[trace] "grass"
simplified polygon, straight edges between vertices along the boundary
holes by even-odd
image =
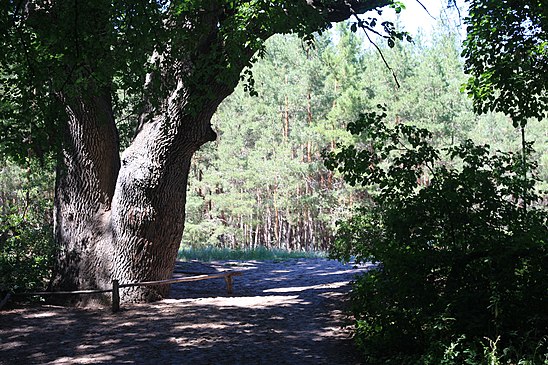
[[[178,255],[179,260],[187,261],[196,260],[206,262],[220,260],[218,261],[234,260],[243,261],[254,260],[258,261],[277,260],[284,260],[302,258],[323,258],[327,255],[322,252],[291,251],[279,249],[269,249],[262,246],[251,249],[237,249],[221,248],[210,246],[199,246],[195,247],[187,246],[181,246]]]

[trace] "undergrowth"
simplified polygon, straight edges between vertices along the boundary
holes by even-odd
[[[185,261],[196,260],[206,262],[218,260],[222,261],[227,260],[234,260],[243,261],[254,260],[258,261],[277,260],[282,260],[302,258],[316,258],[325,257],[325,254],[321,252],[291,251],[279,249],[270,249],[263,246],[250,249],[236,249],[222,248],[211,246],[185,246],[180,247],[178,255],[178,259]]]
[[[19,292],[44,289],[50,277],[52,268],[55,247],[52,235],[52,216],[53,194],[51,193],[53,184],[53,175],[37,162],[28,160],[25,169],[9,161],[0,161],[0,300],[6,292]]]
[[[349,220],[340,222],[332,256],[345,261],[354,256],[358,262],[378,262],[378,267],[357,279],[353,286],[351,308],[355,321],[355,338],[367,364],[452,365],[548,365],[548,304],[546,295],[548,278],[548,212],[537,189],[536,161],[531,160],[532,146],[526,142],[521,153],[491,152],[488,146],[476,145],[470,140],[443,150],[431,146],[432,135],[429,131],[401,124],[390,129],[383,120],[387,114],[369,113],[356,122],[349,124],[349,130],[362,139],[360,144],[348,146],[328,155],[327,166],[340,172],[349,183],[372,187],[371,202],[365,202]]]

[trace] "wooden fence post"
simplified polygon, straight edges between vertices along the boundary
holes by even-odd
[[[6,297],[1,301],[0,302],[0,308],[1,310],[3,306],[9,301],[11,297],[11,293],[7,293]]]
[[[232,275],[228,274],[230,275],[228,275],[224,277],[227,287],[227,292],[230,296],[233,292],[233,280]]]
[[[115,313],[119,311],[120,307],[119,285],[119,281],[115,279],[113,280],[112,281],[112,312]]]

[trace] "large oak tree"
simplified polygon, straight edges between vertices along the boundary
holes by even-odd
[[[216,138],[209,122],[219,103],[231,93],[242,77],[252,90],[253,81],[246,70],[257,53],[262,51],[264,40],[276,33],[297,32],[303,35],[326,28],[328,24],[389,4],[391,0],[180,0],[176,1],[156,0],[3,0],[0,10],[0,75],[1,79],[0,125],[2,151],[24,157],[31,151],[39,156],[54,153],[57,159],[57,171],[54,222],[55,239],[59,247],[53,288],[67,290],[109,286],[112,279],[129,282],[167,279],[171,276],[183,232],[187,178],[192,154],[203,144]],[[156,300],[168,294],[169,286],[128,288],[121,294],[124,301]],[[134,136],[122,152],[118,118],[121,114],[133,119]]]

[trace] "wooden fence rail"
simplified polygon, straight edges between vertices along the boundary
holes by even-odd
[[[37,296],[60,295],[64,295],[97,294],[111,292],[112,294],[112,312],[115,313],[119,311],[120,307],[120,288],[125,288],[142,286],[165,285],[184,282],[188,282],[211,279],[224,278],[227,286],[227,294],[233,294],[233,277],[236,276],[242,275],[242,271],[229,271],[216,274],[203,274],[194,276],[169,279],[165,280],[120,284],[117,279],[112,280],[112,288],[108,289],[94,290],[62,291],[52,292],[44,291],[21,293],[15,293],[14,296]],[[1,305],[5,304],[3,300]],[[7,302],[8,296],[5,301]]]

